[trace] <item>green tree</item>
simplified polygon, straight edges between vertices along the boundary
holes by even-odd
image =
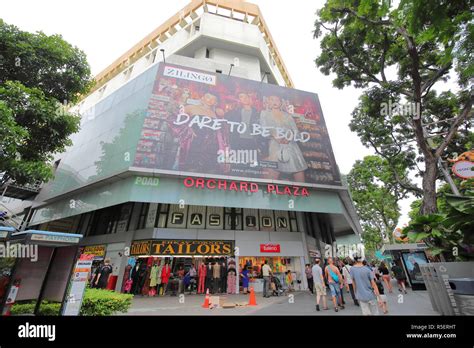
[[[364,89],[358,106],[354,111],[350,126],[359,136],[363,144],[374,149],[378,155],[386,159],[394,174],[399,186],[422,198],[421,215],[437,212],[436,181],[439,177],[438,164],[440,160],[451,155],[453,144],[462,143],[469,131],[468,120],[471,114],[473,97],[468,80],[474,75],[474,59],[472,54],[474,43],[474,24],[469,0],[450,1],[402,0],[395,5],[389,0],[328,0],[323,8],[319,10],[314,33],[315,38],[323,36],[321,42],[321,53],[315,63],[325,75],[336,74],[333,83],[336,88],[343,88],[350,85]],[[436,93],[434,89],[445,81],[452,76],[459,87],[457,92]],[[422,178],[422,187],[418,187],[409,181],[406,174],[412,170]],[[400,167],[405,168],[401,176],[398,171]]]
[[[90,69],[84,53],[64,40],[58,35],[48,36],[41,32],[35,33],[24,32],[0,19],[0,121],[2,126],[0,132],[0,187],[10,180],[20,184],[25,184],[48,180],[53,176],[52,167],[50,163],[55,153],[63,151],[70,143],[69,136],[79,130],[79,117],[67,110],[67,105],[77,102],[81,94],[87,93],[92,84]]]
[[[360,218],[362,227],[364,232],[362,236],[366,249],[371,250],[377,250],[383,245],[383,238],[389,238],[393,243],[393,238],[392,233],[396,226],[400,215],[399,201],[408,195],[408,191],[399,187],[394,174],[387,160],[379,156],[366,156],[362,161],[357,160],[347,177],[348,186],[357,211]],[[403,175],[403,168],[397,168],[397,175]]]

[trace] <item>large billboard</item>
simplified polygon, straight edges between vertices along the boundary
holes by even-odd
[[[274,181],[291,182],[310,186],[316,184],[341,185],[340,179],[318,98],[316,94],[216,73],[211,73],[169,64],[160,64],[148,107],[134,161],[134,167],[151,168],[163,172],[210,177],[223,176],[262,181]]]

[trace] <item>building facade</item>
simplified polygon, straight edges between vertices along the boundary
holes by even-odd
[[[143,268],[142,287],[149,288],[150,270],[153,264],[168,262],[175,274],[179,267],[221,260],[226,268],[232,263],[258,273],[260,265],[267,260],[279,276],[290,270],[305,288],[304,265],[338,240],[350,236],[360,238],[360,226],[347,188],[342,184],[317,95],[295,89],[273,39],[257,6],[246,2],[195,0],[155,30],[97,76],[95,89],[72,109],[81,114],[81,130],[72,137],[73,145],[56,159],[55,179],[44,185],[25,216],[29,229],[82,234],[80,246],[94,253],[97,261],[110,257],[116,279],[113,288],[121,291],[134,268]],[[254,286],[259,291],[261,283],[255,279]],[[239,291],[238,278],[235,291]]]

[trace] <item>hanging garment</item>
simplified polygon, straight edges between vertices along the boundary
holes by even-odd
[[[125,287],[127,281],[130,280],[131,276],[132,267],[129,263],[125,268],[124,275],[122,281],[122,291],[120,292],[126,292]],[[130,291],[130,290],[131,289],[127,290]],[[131,287],[131,282],[130,285]]]
[[[206,268],[206,272],[205,287],[205,291],[207,291],[209,289],[210,292],[212,292],[213,278],[213,271],[212,266],[210,263]]]
[[[143,281],[142,290],[142,295],[145,296],[149,294],[150,284],[150,277],[151,267],[148,267],[148,261],[145,265],[146,269],[145,274]]]
[[[236,293],[236,274],[235,269],[230,269],[227,275],[227,292],[228,294],[232,294]]]
[[[169,281],[170,276],[171,272],[171,269],[169,265],[167,264],[164,265],[166,266],[163,266],[161,277],[161,281],[163,284],[167,284]]]
[[[205,288],[206,276],[207,269],[204,263],[202,263],[199,268],[198,273],[199,280],[198,287],[198,293],[203,293],[205,292]]]
[[[221,278],[220,284],[221,292],[226,293],[227,289],[227,273],[228,271],[225,265],[225,263],[224,262],[221,266],[220,278]]]
[[[140,264],[137,263],[135,267],[132,270],[131,274],[131,278],[133,282],[132,291],[133,294],[138,294],[139,292],[140,274]]]
[[[157,281],[158,266],[157,265],[153,265],[150,272],[150,287],[154,287],[158,284]]]
[[[129,264],[132,268],[135,267],[136,263],[136,261],[135,257],[130,257],[128,260],[128,266]]]
[[[217,263],[216,262],[213,266],[213,293],[219,293],[221,290],[221,285],[220,283],[221,279],[220,274],[221,276],[221,265],[220,265]]]
[[[162,282],[162,274],[163,266],[161,265],[160,264],[157,268],[157,275],[156,273],[157,281],[157,285],[160,285]]]

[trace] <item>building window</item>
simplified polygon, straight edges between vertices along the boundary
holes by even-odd
[[[199,25],[195,25],[195,30],[196,32],[200,31],[200,26]]]
[[[206,48],[206,52],[205,56],[206,58],[210,58],[210,50]]]
[[[141,229],[145,228],[146,218],[148,214],[149,203],[143,203],[141,207],[140,213],[137,226],[136,230],[137,229]]]

